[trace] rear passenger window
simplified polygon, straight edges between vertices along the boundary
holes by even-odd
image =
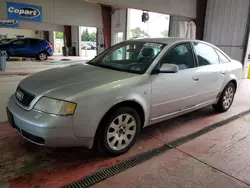
[[[202,43],[199,43],[195,42],[194,45],[195,51],[198,58],[198,62],[199,66],[203,66],[217,64],[219,63],[219,59],[217,54],[214,49],[210,46]]]
[[[221,51],[216,50],[217,53],[222,64],[223,63],[229,63],[230,61],[225,55],[220,52]]]
[[[35,45],[39,44],[40,40],[34,39],[30,39],[29,42],[31,45]]]

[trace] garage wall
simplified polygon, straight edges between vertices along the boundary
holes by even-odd
[[[153,0],[155,1],[149,0],[100,0],[87,0],[85,1],[93,2],[97,2],[117,6],[128,8],[142,9],[150,11],[155,12],[172,15],[192,18],[196,18],[196,0]]]
[[[40,30],[53,31],[64,31],[64,27],[61,25],[52,24],[44,23],[35,23],[34,25],[34,22],[19,21],[19,28],[22,29]]]
[[[37,35],[36,36],[35,31],[31,30],[16,29],[4,28],[0,28],[0,35],[7,35],[7,38],[16,38],[17,35],[22,35],[26,37],[36,37]]]
[[[233,58],[238,60],[242,62],[244,61],[243,54],[244,51],[247,33],[246,32],[246,28],[248,17],[249,4],[250,0],[208,0],[206,13],[204,33],[204,40],[212,43],[220,48],[230,56]]]
[[[43,14],[43,22],[49,24],[66,25],[81,26],[98,27],[102,27],[102,20],[101,9],[100,5],[86,2],[82,0],[11,0],[11,2],[18,2],[22,3],[38,5],[42,6]],[[0,0],[0,18],[4,18],[5,19],[7,18],[6,9],[6,0]],[[46,25],[47,27],[52,26],[50,25]]]

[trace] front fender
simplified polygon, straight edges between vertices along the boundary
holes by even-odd
[[[75,136],[79,137],[90,138],[94,138],[97,129],[100,122],[103,117],[114,105],[124,101],[135,101],[140,104],[145,112],[145,122],[149,121],[148,120],[150,107],[151,94],[150,89],[149,78],[141,76],[143,77],[139,79],[133,79],[124,81],[124,83],[119,81],[119,82],[107,84],[79,93],[73,96],[67,98],[66,100],[73,101],[77,102],[77,108],[76,108],[73,120],[73,131]]]

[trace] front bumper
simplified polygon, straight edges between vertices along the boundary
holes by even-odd
[[[38,145],[43,145],[51,147],[63,147],[82,146],[86,147],[91,148],[93,140],[92,138],[80,138],[75,136],[72,129],[73,127],[73,116],[60,116],[39,112],[35,110],[31,110],[27,111],[18,105],[15,100],[15,96],[14,95],[9,99],[7,108],[8,118],[13,127],[16,128],[19,134],[29,141],[34,143]]]

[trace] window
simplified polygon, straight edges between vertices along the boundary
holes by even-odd
[[[14,41],[13,44],[18,45],[23,45],[27,44],[27,41],[24,39],[21,39]]]
[[[196,52],[198,59],[199,66],[204,66],[214,64],[218,64],[219,62],[218,56],[214,49],[212,47],[202,43],[194,43],[195,52]]]
[[[40,40],[34,39],[29,39],[29,44],[31,45],[35,45],[39,44]]]
[[[219,56],[219,60],[220,58],[221,63],[229,63],[230,61],[225,55],[220,52],[221,51],[216,50],[216,51]]]
[[[149,66],[150,66],[154,59],[160,52],[164,47],[165,45],[160,43],[156,43],[137,41],[128,42],[124,42],[117,45],[103,53],[96,58],[89,62],[89,64],[106,68],[113,69],[121,71],[136,73],[140,74],[145,73]]]
[[[180,70],[191,68],[195,67],[195,63],[192,49],[190,43],[184,43],[186,44],[181,44],[175,47],[174,47],[168,51],[166,55],[165,54],[161,60],[160,61],[161,66],[164,63],[170,64],[174,64],[178,66]]]

